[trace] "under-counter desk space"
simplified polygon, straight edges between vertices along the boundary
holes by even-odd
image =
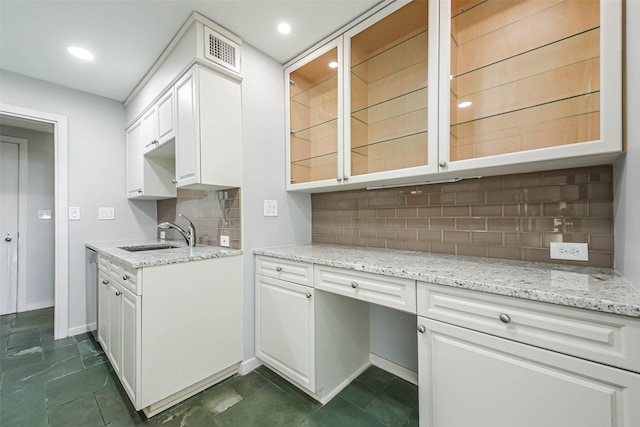
[[[420,425],[425,427],[482,425],[503,426],[630,426],[640,424],[640,410],[635,403],[640,399],[640,291],[612,270],[438,254],[321,244],[256,249],[256,355],[266,364],[324,404],[375,359],[367,360],[370,322],[367,309],[370,303],[416,315],[415,334],[417,342]],[[521,413],[544,407],[544,412],[523,420]]]

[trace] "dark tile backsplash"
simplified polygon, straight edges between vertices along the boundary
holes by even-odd
[[[399,249],[442,253],[605,267],[613,267],[613,209],[612,166],[603,166],[560,170],[482,178],[447,184],[435,184],[392,189],[347,191],[312,195],[312,242]],[[549,256],[549,242],[580,242],[589,244],[589,262],[551,260]]]
[[[221,235],[228,235],[230,239],[230,248],[240,249],[241,226],[240,205],[240,188],[230,189],[231,190],[214,191],[188,190],[178,189],[177,198],[173,199],[161,200],[157,202],[157,211],[158,223],[168,221],[173,222],[186,230],[188,224],[184,218],[179,217],[180,213],[190,218],[195,225],[197,232],[198,244],[219,245],[219,239]],[[171,240],[179,240],[183,237],[174,230],[168,229],[165,238]]]

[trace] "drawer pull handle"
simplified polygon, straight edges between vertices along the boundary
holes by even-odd
[[[499,317],[500,321],[501,321],[506,324],[510,323],[511,321],[511,319],[509,315],[502,313],[504,314],[500,314]]]
[[[115,294],[116,296],[120,296],[121,294],[121,292],[120,291],[116,291]]]
[[[123,280],[128,280],[129,278],[129,276],[125,274],[125,275],[122,276]]]
[[[279,272],[283,271],[282,270],[282,267],[278,266],[277,268],[276,266],[276,271]]]
[[[307,293],[306,296],[307,299],[309,299],[313,296],[312,295],[311,293]]]
[[[419,333],[425,333],[426,329],[427,328],[423,325],[419,325],[417,329]]]
[[[355,289],[358,287],[358,283],[354,281],[355,282],[351,282],[351,286],[354,290]]]

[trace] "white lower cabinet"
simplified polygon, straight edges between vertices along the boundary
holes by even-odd
[[[585,359],[585,355],[596,354],[593,343],[603,338],[611,349],[599,353],[608,353],[637,372],[640,362],[618,357],[614,350],[618,347],[631,354],[638,345],[632,338],[638,325],[626,320],[617,321],[621,316],[602,315],[599,328],[595,321],[599,313],[525,301],[470,291],[418,283],[418,330],[420,427],[542,427],[628,427],[640,425],[640,374],[631,371]],[[559,346],[563,346],[563,353],[548,350]]]
[[[310,264],[257,256],[256,263],[256,350],[256,355],[266,365],[322,403],[326,403],[369,366],[369,307],[368,303],[317,290],[312,287]],[[296,283],[271,276],[280,275],[303,283]]]
[[[115,261],[100,256],[100,284],[98,298],[98,339],[136,410],[143,410],[147,416],[152,416],[202,390],[236,373],[242,358],[242,256],[235,256],[147,267],[133,271]]]

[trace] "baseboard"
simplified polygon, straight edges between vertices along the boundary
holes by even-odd
[[[96,330],[97,326],[96,322],[87,325],[83,325],[71,328],[68,329],[67,334],[69,336],[73,336],[88,332],[95,330]]]
[[[418,373],[398,364],[387,359],[381,357],[370,352],[370,360],[371,364],[376,366],[386,371],[415,385],[418,385]]]
[[[26,304],[23,306],[18,307],[18,311],[19,313],[41,309],[54,307],[54,302],[52,299],[51,301],[47,301],[34,303]]]
[[[251,359],[241,362],[239,367],[238,372],[241,375],[245,375],[249,373],[259,367],[263,364],[258,358],[254,357],[251,358]]]

